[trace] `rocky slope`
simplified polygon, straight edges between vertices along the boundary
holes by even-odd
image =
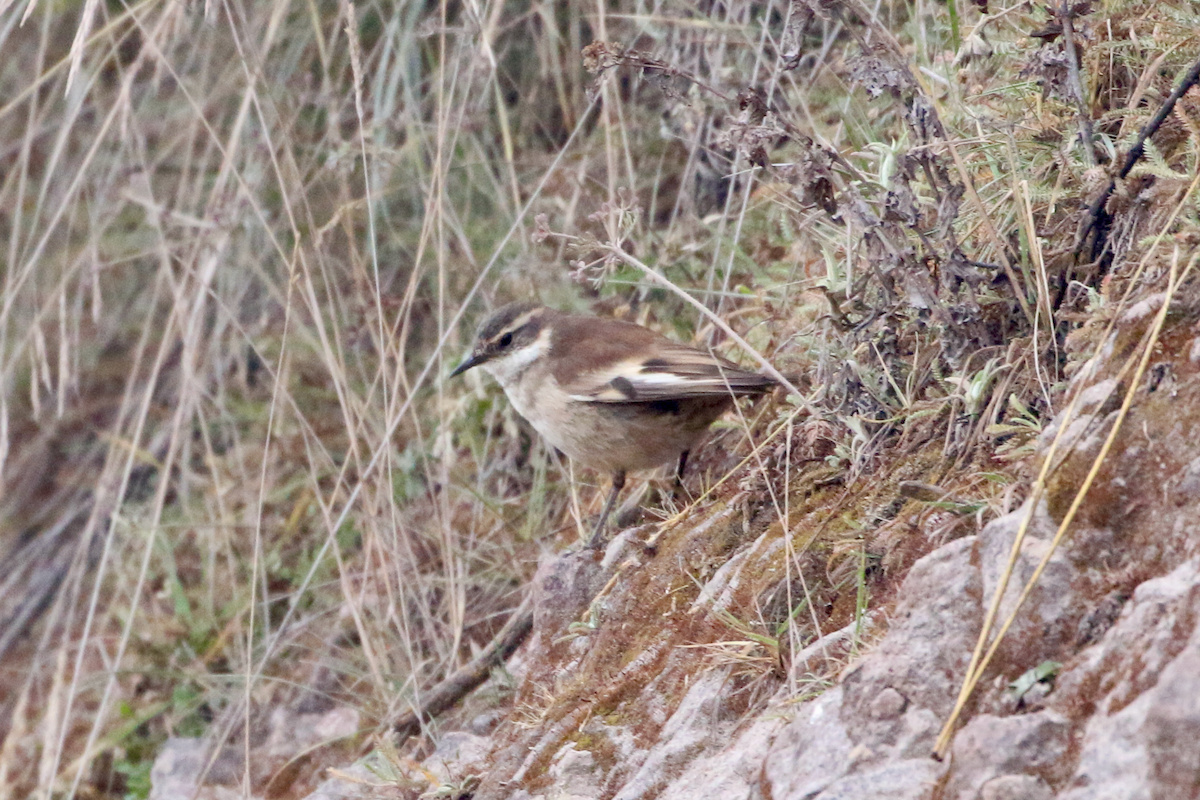
[[[792,648],[738,626],[788,571],[818,510],[852,495],[820,486],[812,474],[767,489],[789,492],[788,528],[763,510],[764,486],[743,485],[704,518],[661,531],[652,548],[644,545],[650,526],[624,532],[603,554],[575,553],[546,558],[535,580],[535,633],[509,665],[518,682],[515,697],[486,713],[464,712],[421,765],[379,752],[324,784],[312,798],[443,796],[490,798],[746,798],[848,800],[859,798],[1192,798],[1200,792],[1200,570],[1200,340],[1194,289],[1175,299],[1131,404],[1063,545],[1056,549],[965,708],[946,759],[932,757],[938,732],[951,712],[986,613],[1032,499],[973,533],[970,525],[948,526],[916,500],[905,500],[868,540],[886,547],[869,611],[860,607],[814,640]],[[1119,314],[1110,332],[1099,317],[1073,339],[1074,378],[1059,400],[1064,408],[1040,435],[1031,468],[1046,458],[1057,437],[1054,468],[1039,499],[999,608],[999,621],[1013,609],[1115,423],[1139,352],[1165,298],[1156,293]],[[899,454],[865,482],[875,487],[874,505],[902,479],[929,469],[924,449]],[[831,624],[845,598],[822,597]]]

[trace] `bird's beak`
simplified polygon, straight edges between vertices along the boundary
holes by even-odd
[[[472,353],[457,366],[449,376],[454,377],[459,375],[483,362],[483,360],[478,353]]]

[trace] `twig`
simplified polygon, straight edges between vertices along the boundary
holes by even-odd
[[[1093,142],[1093,133],[1092,120],[1087,107],[1086,93],[1083,86],[1073,28],[1073,12],[1071,0],[1063,0],[1058,11],[1064,38],[1068,69],[1068,75],[1073,91],[1076,96],[1079,130],[1086,162],[1089,167],[1096,166],[1096,160]]]
[[[493,668],[503,663],[520,645],[532,630],[533,620],[533,605],[531,596],[527,596],[515,611],[501,630],[476,658],[456,671],[425,694],[419,707],[403,714],[393,725],[393,729],[402,739],[417,732],[420,728],[423,720],[433,718],[451,707],[467,694],[486,680]]]
[[[727,323],[703,304],[652,268],[614,244],[600,243],[599,247],[627,264],[639,270],[652,280],[681,298],[698,310],[741,348],[746,353],[758,363],[764,373],[775,380],[791,393],[799,397],[805,397],[800,391],[762,355],[731,328]]]
[[[650,79],[656,75],[668,79],[680,79],[688,82],[728,103],[733,100],[714,87],[705,83],[690,72],[674,67],[667,62],[636,50],[623,48],[620,44],[595,40],[582,49],[582,58],[585,69],[592,74],[598,75],[620,66],[625,66],[635,70]],[[666,93],[678,96],[678,92],[672,92],[669,87],[663,87]]]
[[[1077,235],[1073,255],[1078,258],[1091,232],[1096,233],[1092,249],[1092,256],[1094,260],[1104,248],[1103,239],[1109,217],[1104,209],[1115,188],[1117,181],[1125,178],[1144,153],[1145,143],[1158,129],[1172,111],[1176,102],[1194,85],[1200,80],[1200,60],[1197,60],[1180,83],[1169,96],[1152,119],[1141,130],[1134,144],[1127,154],[1125,161],[1117,175],[1110,179],[1106,187],[1090,204],[1087,215]]]

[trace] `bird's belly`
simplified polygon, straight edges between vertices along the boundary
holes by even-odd
[[[539,414],[526,416],[547,442],[581,465],[604,472],[644,470],[675,462],[683,451],[691,449],[716,417],[730,404],[724,399],[687,403],[650,405],[580,402],[559,394],[559,398],[543,397]],[[546,424],[550,418],[559,422]]]

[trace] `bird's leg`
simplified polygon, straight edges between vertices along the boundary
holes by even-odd
[[[681,453],[679,453],[679,464],[676,468],[676,492],[683,488],[683,470],[688,468],[688,456],[691,451],[689,450],[685,450]]]
[[[597,549],[601,546],[606,521],[612,510],[616,500],[625,483],[626,475],[625,470],[619,470],[612,475],[612,487],[601,513],[592,537],[588,545],[588,549]]]
[[[683,490],[683,477],[690,451],[684,450],[680,455],[677,467],[674,485],[674,491],[675,499],[678,500]]]

